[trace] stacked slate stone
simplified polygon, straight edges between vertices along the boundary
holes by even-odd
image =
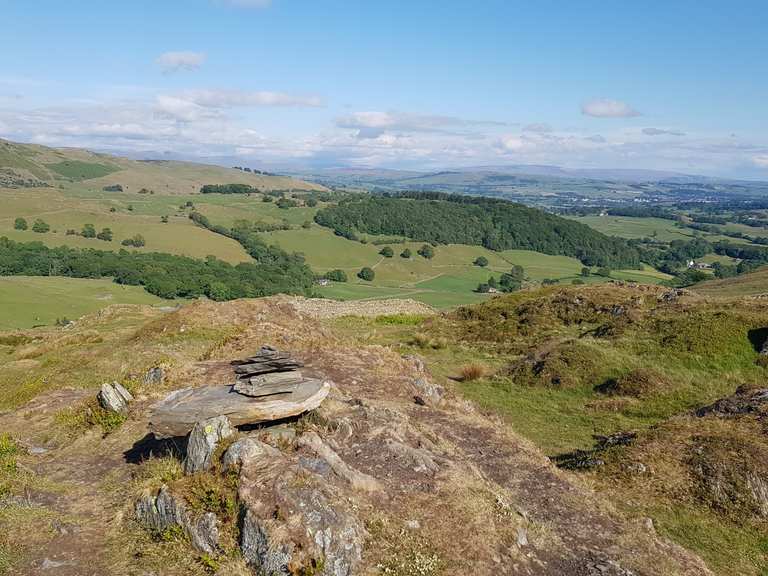
[[[233,387],[234,391],[250,397],[261,397],[293,393],[305,380],[298,369],[302,367],[302,363],[292,358],[289,353],[280,351],[270,346],[262,346],[257,354],[246,359],[233,362],[237,380]]]

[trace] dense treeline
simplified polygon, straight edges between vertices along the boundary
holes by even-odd
[[[540,210],[502,200],[435,193],[421,193],[409,192],[394,196],[371,196],[354,198],[320,210],[315,217],[316,223],[333,229],[339,235],[356,240],[356,233],[402,236],[435,244],[457,243],[483,246],[491,250],[522,249],[575,257],[590,266],[609,266],[613,268],[637,268],[640,264],[639,251],[621,239],[606,236],[583,224],[546,213]]]
[[[201,187],[200,192],[203,194],[219,193],[220,194],[247,194],[260,192],[257,188],[246,184],[232,183],[234,184],[223,184],[219,185],[211,184],[205,185]]]
[[[280,293],[310,294],[312,285],[312,275],[307,267],[292,260],[290,256],[277,257],[271,262],[244,263],[232,265],[212,257],[202,260],[162,253],[117,252],[64,247],[50,248],[39,242],[19,243],[3,237],[0,241],[0,275],[59,276],[78,278],[94,278],[111,277],[119,284],[143,286],[148,292],[164,298],[192,298],[204,295],[215,300],[265,296]]]

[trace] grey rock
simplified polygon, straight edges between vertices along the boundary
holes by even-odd
[[[517,527],[517,534],[516,539],[518,547],[524,547],[529,545],[527,529],[524,527]]]
[[[417,391],[415,398],[418,404],[432,406],[437,406],[442,402],[445,391],[443,387],[433,383],[426,377],[419,377],[414,380],[413,384]]]
[[[236,441],[228,448],[223,457],[223,465],[225,469],[230,469],[249,464],[262,458],[274,458],[279,456],[279,451],[267,444],[251,436],[249,436]]]
[[[266,524],[248,509],[243,520],[241,532],[240,548],[244,559],[252,568],[256,569],[258,574],[265,576],[277,576],[290,574],[288,565],[292,557],[292,545],[288,544],[275,545],[271,542]]]
[[[133,401],[133,396],[121,385],[117,382],[103,384],[97,396],[100,405],[106,410],[117,413],[123,414],[127,412],[128,404]]]
[[[234,431],[227,416],[217,416],[196,423],[189,434],[186,457],[184,461],[184,474],[191,474],[209,469],[212,463],[212,457],[220,441],[233,435]]]
[[[218,551],[219,534],[218,527],[219,522],[215,514],[209,512],[194,520],[183,502],[170,493],[167,486],[163,485],[156,495],[146,491],[135,504],[135,511],[136,519],[146,528],[155,533],[162,533],[174,526],[180,527],[189,538],[194,548],[201,552],[212,554]]]
[[[281,443],[294,444],[297,435],[295,428],[284,424],[274,426],[270,426],[259,430],[259,437],[265,441],[273,445],[278,445]]]
[[[144,376],[143,381],[143,385],[157,385],[162,384],[165,378],[165,370],[161,367],[154,367],[149,369]]]

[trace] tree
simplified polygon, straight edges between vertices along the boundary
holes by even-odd
[[[306,229],[310,229],[312,225],[311,221],[307,220],[302,224],[302,228]]]
[[[491,288],[489,284],[485,283],[479,283],[475,291],[479,293],[489,293]]]
[[[379,254],[386,258],[391,258],[394,256],[394,252],[392,248],[388,246],[384,246],[379,252]]]
[[[489,287],[494,288],[498,288],[498,283],[495,277],[491,276],[489,278],[487,283]]]
[[[121,244],[125,246],[142,247],[145,245],[145,239],[141,234],[137,234],[132,237],[127,239],[124,239]]]
[[[28,226],[26,219],[20,217],[15,219],[14,226],[15,230],[27,230]]]
[[[590,268],[585,266],[586,267],[582,267],[580,274],[583,277],[589,277],[591,274],[591,270]]]
[[[262,201],[266,203],[270,203],[273,202],[273,197],[269,195],[265,195],[262,197]]]
[[[369,267],[364,267],[358,272],[357,276],[361,279],[367,281],[373,281],[374,277],[375,277],[375,273],[373,269]]]
[[[110,228],[105,228],[100,232],[98,233],[96,237],[100,240],[107,241],[112,241],[113,237],[113,234]]]
[[[607,267],[602,267],[597,270],[597,275],[608,278],[611,276],[611,269]]]
[[[307,207],[316,207],[318,203],[318,201],[314,198],[308,198],[305,203]]]
[[[167,215],[163,215],[162,217],[161,215],[161,222],[164,223],[168,223],[169,221],[169,217]]]
[[[46,222],[41,219],[36,219],[32,227],[32,231],[39,233],[45,233],[50,230],[50,226]]]
[[[96,238],[96,232],[95,228],[93,224],[85,224],[82,229],[81,234],[84,238]]]
[[[329,271],[325,275],[325,279],[336,282],[348,282],[348,277],[345,271],[340,269],[336,269]]]
[[[487,258],[483,256],[480,256],[474,260],[473,265],[481,267],[486,267],[490,264]]]
[[[409,248],[405,248],[401,253],[400,256],[403,258],[407,259],[411,258],[412,254],[411,250]]]
[[[279,198],[276,204],[277,208],[286,209],[297,207],[298,203],[294,200],[288,198]]]
[[[434,255],[434,250],[432,246],[428,244],[424,244],[418,251],[417,253],[426,259],[431,259]]]

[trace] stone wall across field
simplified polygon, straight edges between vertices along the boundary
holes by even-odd
[[[407,314],[418,315],[432,315],[436,313],[435,309],[421,302],[409,299],[360,300],[356,301],[339,301],[317,298],[290,298],[289,302],[297,312],[319,319],[346,316],[354,316],[375,317],[385,315]]]

